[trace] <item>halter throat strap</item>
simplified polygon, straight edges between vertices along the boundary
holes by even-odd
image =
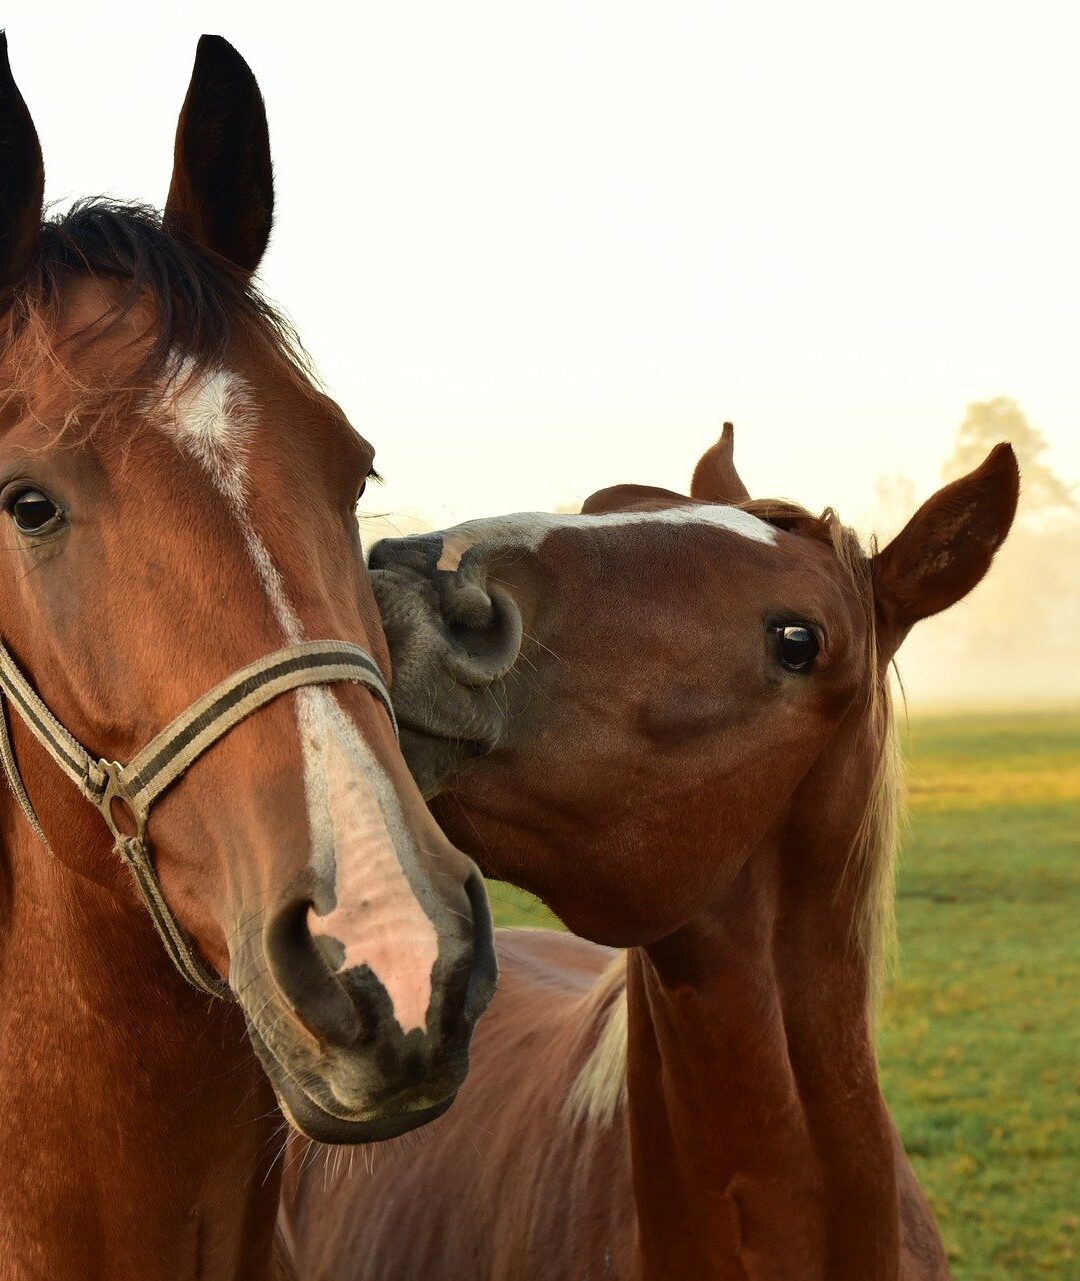
[[[151,805],[199,757],[241,721],[282,694],[300,687],[345,682],[357,683],[371,690],[385,707],[396,736],[398,730],[387,687],[374,658],[359,646],[340,641],[315,641],[290,646],[259,659],[233,673],[181,713],[127,764],[94,758],[54,717],[4,646],[0,643],[0,691],[58,766],[102,814],[114,838],[114,846],[128,866],[167,951],[182,974],[198,988],[214,996],[230,996],[230,989],[202,960],[163,898],[146,835]],[[18,802],[39,839],[51,849],[18,771],[5,716],[0,708],[0,760]],[[116,807],[127,811],[127,824]]]

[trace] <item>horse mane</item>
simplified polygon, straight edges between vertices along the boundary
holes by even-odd
[[[868,554],[855,531],[844,525],[831,507],[816,516],[790,500],[748,500],[738,505],[777,527],[823,542],[832,550],[862,610],[866,629],[864,727],[866,751],[875,764],[867,805],[848,854],[844,874],[858,876],[857,909],[853,927],[866,958],[872,1005],[876,1007],[896,953],[895,897],[903,787],[903,767],[887,670],[880,661],[873,589],[872,559],[878,547],[872,538]]]
[[[124,391],[142,396],[166,386],[182,372],[185,382],[221,365],[233,340],[243,338],[293,373],[298,383],[309,386],[312,375],[308,358],[290,322],[262,296],[249,277],[180,232],[163,227],[160,213],[148,205],[94,198],[77,201],[67,211],[48,218],[42,225],[36,256],[23,280],[15,287],[0,325],[0,351],[14,353],[13,384],[4,389],[5,399],[19,393],[45,369],[91,402]],[[116,330],[126,320],[147,314],[147,321],[132,341],[146,347],[133,369],[126,370],[124,388],[82,387],[60,356],[57,329],[65,286],[78,277],[111,279],[123,287],[104,315],[62,341],[76,348]]]
[[[620,952],[614,958],[582,1001],[579,1024],[581,1030],[585,1062],[572,1085],[564,1106],[564,1113],[568,1120],[587,1120],[603,1126],[611,1123],[625,1101],[628,1036],[628,1014],[626,994],[626,952]]]
[[[789,500],[748,500],[735,505],[780,528],[821,541],[832,549],[865,615],[867,642],[864,734],[875,765],[868,798],[842,872],[842,880],[852,875],[858,877],[853,930],[866,961],[871,1013],[875,1013],[896,953],[895,896],[904,772],[887,673],[879,659],[871,564],[875,543],[867,556],[856,533],[842,523],[831,507],[817,515]],[[625,1100],[628,1024],[626,989],[626,952],[614,960],[585,999],[582,1010],[582,1035],[591,1041],[584,1064],[569,1092],[564,1110],[569,1120],[587,1120],[602,1125],[610,1124]]]

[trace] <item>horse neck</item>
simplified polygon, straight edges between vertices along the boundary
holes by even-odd
[[[0,1271],[5,1279],[25,1276],[258,1278],[271,1275],[271,1249],[279,1180],[273,1169],[279,1120],[268,1083],[255,1062],[238,1009],[195,993],[174,970],[143,909],[124,896],[122,879],[113,891],[68,869],[34,839],[6,789],[0,819],[0,1045],[1,1149],[5,1155],[0,1190]]]
[[[641,1278],[652,1281],[678,1274],[706,1278],[802,1278],[806,1281],[886,1281],[897,1276],[899,1228],[892,1125],[879,1092],[871,1026],[867,959],[851,928],[858,879],[842,873],[823,877],[821,863],[836,869],[845,864],[843,840],[826,861],[827,836],[797,830],[751,854],[725,898],[676,934],[648,948],[632,949],[628,959],[628,1106],[640,1240]]]

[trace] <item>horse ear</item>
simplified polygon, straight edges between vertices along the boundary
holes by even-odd
[[[179,230],[248,274],[255,272],[268,244],[273,220],[273,181],[268,128],[263,100],[251,70],[236,50],[220,36],[203,35],[199,41],[192,77],[177,127],[172,179],[162,222],[168,230]]]
[[[750,495],[737,473],[733,462],[734,430],[732,422],[724,422],[720,439],[702,456],[695,469],[690,490],[691,497],[717,503],[732,504],[748,500]]]
[[[969,593],[983,578],[1012,524],[1019,494],[1019,472],[1015,455],[1010,444],[999,444],[978,468],[940,490],[917,511],[901,532],[872,561],[875,602],[886,652],[894,652],[915,622],[950,607]]]
[[[6,33],[0,31],[0,292],[7,294],[24,276],[33,258],[39,239],[43,214],[44,174],[42,155],[33,121],[12,75],[8,53]]]

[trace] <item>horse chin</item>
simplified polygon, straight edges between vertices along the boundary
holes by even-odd
[[[454,1101],[454,1094],[438,1104],[374,1120],[347,1120],[327,1112],[293,1082],[280,1078],[272,1083],[281,1109],[293,1128],[309,1138],[325,1144],[352,1145],[385,1141],[399,1136],[429,1123],[445,1113]]]
[[[483,743],[465,738],[449,738],[409,724],[402,723],[400,741],[402,752],[415,781],[425,800],[429,800],[441,791],[457,768],[467,760],[482,754],[488,749]]]
[[[456,1091],[438,1103],[375,1118],[356,1118],[330,1111],[303,1088],[272,1052],[248,1019],[249,1036],[285,1116],[294,1129],[308,1138],[325,1144],[352,1145],[378,1142],[394,1138],[429,1123],[447,1111],[456,1097]]]

